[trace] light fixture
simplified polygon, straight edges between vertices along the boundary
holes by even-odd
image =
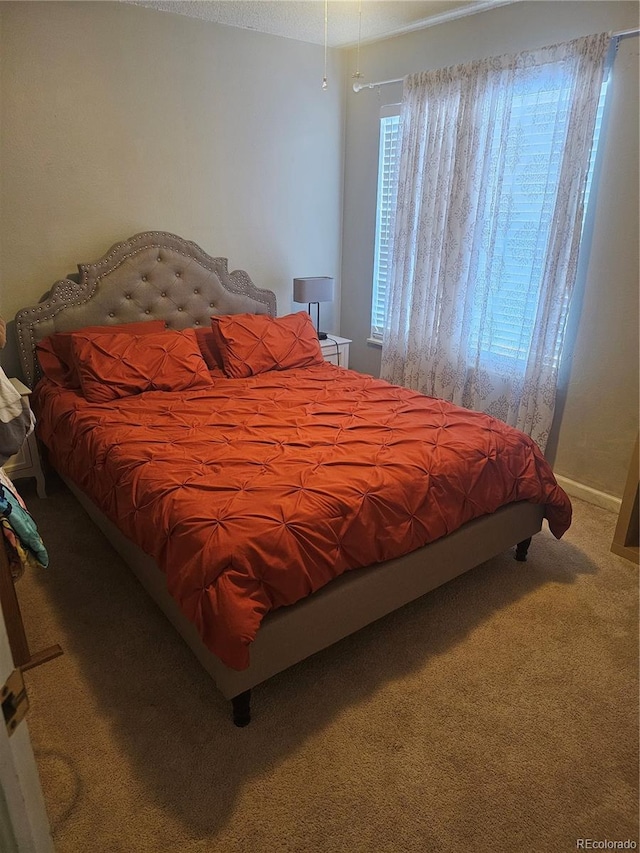
[[[293,301],[301,303],[308,303],[308,313],[311,314],[311,304],[316,304],[316,331],[320,340],[325,340],[327,337],[327,333],[319,331],[319,303],[333,301],[334,291],[334,278],[327,276],[315,277],[294,278],[293,283]]]

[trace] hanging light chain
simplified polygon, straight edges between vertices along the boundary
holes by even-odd
[[[325,0],[324,5],[324,74],[322,82],[322,89],[326,91],[328,87],[327,78],[327,55],[328,33],[328,0]]]
[[[360,56],[361,34],[362,10],[362,0],[359,0],[358,9],[358,37],[356,59],[356,70],[352,76],[352,79],[359,79],[363,77],[360,71]]]

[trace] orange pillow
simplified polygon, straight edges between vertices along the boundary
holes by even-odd
[[[83,394],[88,401],[100,403],[153,390],[170,391],[195,390],[212,386],[213,382],[199,349],[194,330],[188,329],[183,331],[166,331],[155,334],[135,335],[118,333],[86,334],[80,332],[71,334],[71,347]]]
[[[74,363],[71,342],[71,335],[79,333],[89,335],[95,333],[101,334],[106,333],[148,334],[163,332],[166,327],[164,320],[156,320],[100,326],[89,326],[69,332],[60,332],[52,334],[39,342],[36,347],[37,358],[44,375],[57,384],[70,388],[81,388],[80,379]]]
[[[43,339],[36,344],[36,357],[42,373],[46,377],[59,386],[69,387],[69,369],[66,364],[62,362],[55,351],[52,341],[53,335]]]
[[[205,327],[199,327],[194,330],[201,354],[208,368],[213,375],[217,377],[225,377],[223,366],[222,357],[212,329]]]
[[[308,313],[302,311],[276,318],[266,315],[246,314],[215,316],[211,318],[213,331],[218,336],[225,373],[231,378],[241,378],[269,371],[296,368],[322,363],[323,359],[316,331]]]

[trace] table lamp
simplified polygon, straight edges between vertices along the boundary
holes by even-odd
[[[334,293],[334,278],[327,276],[313,277],[294,278],[293,283],[293,298],[295,302],[304,303],[308,303],[308,311],[311,316],[311,305],[316,304],[316,331],[320,340],[325,340],[327,337],[327,333],[319,331],[319,302],[332,302]]]

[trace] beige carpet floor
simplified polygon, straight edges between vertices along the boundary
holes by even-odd
[[[31,703],[29,725],[58,853],[277,853],[398,852],[453,853],[552,853],[576,850],[579,840],[638,840],[638,568],[608,552],[616,519],[612,514],[576,500],[574,526],[560,543],[546,531],[535,537],[527,564],[517,563],[510,554],[496,558],[254,690],[252,724],[244,730],[232,726],[228,704],[68,491],[55,483],[48,500],[39,500],[26,481],[22,489],[51,554],[51,568],[26,574],[17,584],[32,649],[60,641],[65,655],[25,675]]]

